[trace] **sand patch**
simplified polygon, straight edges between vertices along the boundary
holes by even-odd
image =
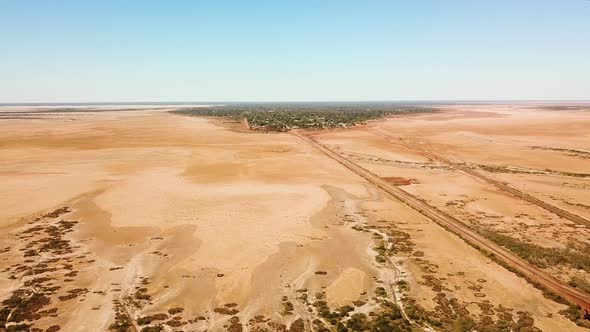
[[[349,304],[358,299],[360,294],[364,291],[365,278],[367,277],[365,272],[355,268],[347,268],[340,273],[334,282],[327,287],[326,292],[328,304],[332,307],[338,307]]]

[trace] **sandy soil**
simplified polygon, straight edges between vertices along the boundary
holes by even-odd
[[[383,177],[399,183],[402,188],[473,227],[484,227],[523,241],[551,248],[565,248],[571,244],[585,246],[590,236],[588,225],[574,223],[519,198],[503,192],[481,180],[428,158],[419,152],[387,140],[369,130],[370,127],[379,128],[406,142],[450,159],[454,162],[487,167],[479,170],[488,177],[502,181],[559,207],[587,218],[590,214],[587,191],[590,181],[586,174],[590,169],[590,162],[585,153],[589,148],[590,112],[577,110],[558,111],[544,109],[534,105],[480,105],[448,108],[439,113],[398,117],[372,123],[367,127],[314,133],[314,137],[322,143],[363,167]],[[546,270],[566,283],[572,275],[588,279],[588,272],[561,266],[550,266]],[[533,173],[528,170],[553,170],[545,173]],[[429,243],[431,247],[442,244],[438,241]],[[439,258],[432,261],[438,264],[445,261]],[[450,248],[440,247],[441,251],[448,252]],[[506,171],[506,167],[522,171]]]
[[[403,306],[400,297],[414,300],[427,311],[441,305],[439,294],[455,299],[476,318],[487,303],[511,309],[517,321],[517,311],[529,312],[535,326],[545,331],[576,330],[575,326],[557,312],[565,307],[543,297],[541,292],[408,207],[383,195],[379,190],[293,135],[243,132],[219,121],[168,114],[162,110],[106,111],[102,112],[49,114],[38,117],[0,119],[0,262],[0,298],[5,299],[15,296],[33,298],[40,303],[35,312],[25,312],[22,322],[44,330],[57,324],[64,331],[106,330],[126,315],[133,319],[160,314],[166,330],[244,330],[297,328],[297,319],[309,326],[317,316],[313,302],[323,298],[331,309],[358,302],[353,311],[368,313],[378,307],[377,287],[385,286],[387,297]],[[571,135],[556,129],[535,141],[543,123],[540,119],[527,135],[514,136],[514,129],[500,126],[516,112],[501,107],[483,112],[480,108],[380,122],[375,124],[469,163],[507,163],[529,168],[577,172],[588,171],[588,160],[554,151],[521,147],[531,144],[587,149],[581,129],[587,115],[572,111]],[[560,229],[560,237],[543,236],[541,231],[528,235],[550,246],[562,246],[572,224],[490,189],[484,184],[432,162],[414,151],[389,144],[361,128],[320,134],[319,139],[382,176],[416,178],[418,183],[404,187],[452,213],[498,215],[498,227],[510,229],[515,214],[526,214]],[[551,196],[566,208],[572,203],[581,214],[590,203],[582,193],[589,180],[574,178],[555,180],[557,175],[493,174],[506,180],[519,177],[540,179],[529,187],[540,195]],[[374,260],[381,230],[408,233],[413,249],[392,255],[393,266]],[[512,153],[505,146],[466,136],[518,143]],[[482,130],[481,117],[493,122],[498,131]],[[560,128],[564,117],[541,113]],[[399,290],[394,281],[406,280],[410,290]],[[446,205],[451,200],[463,200],[467,208]],[[514,120],[526,123],[526,115],[517,114]],[[569,191],[562,181],[579,187]],[[41,288],[46,299],[34,298]],[[589,238],[585,228],[576,236]],[[485,150],[489,157],[473,153]],[[526,110],[530,118],[537,111]]]
[[[56,306],[57,317],[46,314],[33,325],[42,329],[56,324],[69,331],[107,328],[115,320],[116,300],[125,303],[133,318],[182,307],[182,329],[220,329],[232,315],[214,312],[214,308],[231,308],[240,312],[241,324],[259,314],[287,326],[299,315],[283,312],[283,295],[295,303],[295,287],[321,293],[325,287],[330,304],[345,303],[374,288],[373,277],[379,273],[367,251],[371,243],[371,236],[331,225],[341,223],[338,213],[341,199],[353,202],[370,197],[367,184],[290,135],[235,133],[203,119],[183,117],[157,111],[129,111],[73,114],[41,119],[7,119],[0,122],[1,169],[0,208],[1,245],[11,249],[2,253],[4,272],[0,280],[3,299],[20,288],[30,279],[19,268],[34,269],[45,257],[36,246],[49,227],[63,218],[78,221],[72,232],[64,235],[72,245],[71,252],[56,262],[50,262],[58,271],[40,271],[49,284],[61,284],[49,297],[51,302],[43,308]],[[78,277],[65,281],[59,265],[71,264]],[[72,289],[84,289],[79,297],[62,301],[58,298]],[[69,210],[55,219],[41,216],[65,205]],[[40,256],[31,261],[18,252],[35,249]],[[139,285],[147,287],[148,301],[136,296]],[[40,222],[41,229],[30,231],[31,225]],[[87,305],[76,305],[78,298]]]

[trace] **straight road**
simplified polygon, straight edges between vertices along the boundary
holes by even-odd
[[[462,171],[491,185],[504,192],[508,193],[517,198],[521,199],[538,206],[558,216],[571,221],[575,223],[590,226],[590,220],[541,200],[529,194],[510,186],[503,182],[492,179],[473,169],[465,165],[452,162],[451,160],[432,152],[404,141],[379,128],[371,127],[366,127],[369,131],[384,138],[389,142],[400,145],[417,152],[426,157],[451,167]]]
[[[552,292],[561,296],[571,302],[579,305],[583,308],[590,308],[590,296],[558,280],[541,270],[533,266],[504,248],[485,238],[472,230],[458,220],[433,206],[391,184],[375,174],[349,160],[313,139],[298,131],[292,131],[293,134],[313,146],[322,153],[346,167],[386,193],[403,202],[413,209],[432,220],[447,230],[457,235],[465,241],[490,253],[530,279]]]

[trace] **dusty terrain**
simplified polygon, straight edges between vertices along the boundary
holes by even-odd
[[[196,331],[301,331],[333,326],[322,310],[353,313],[383,312],[383,298],[404,308],[403,315],[422,329],[438,330],[466,326],[468,319],[479,326],[514,324],[549,331],[582,330],[558,312],[567,307],[544,297],[542,292],[406,205],[394,199],[294,135],[248,132],[223,121],[169,114],[162,110],[130,110],[124,111],[49,113],[37,116],[19,114],[0,118],[0,294],[5,314],[1,323],[44,330],[78,331],[120,329],[138,330],[161,324],[165,330]],[[585,151],[590,150],[590,113],[576,110],[540,110],[525,106],[485,106],[449,108],[434,114],[403,116],[369,124],[457,162],[488,166],[478,170],[586,218],[590,218],[590,161]],[[550,248],[584,245],[590,238],[588,225],[576,224],[448,166],[434,161],[415,150],[391,142],[364,127],[315,133],[316,140],[470,225],[480,225]],[[545,270],[566,281],[572,276],[588,277],[585,270],[553,265]]]
[[[475,230],[489,231],[550,250],[554,248],[575,253],[574,264],[551,264],[552,260],[535,261],[536,257],[531,258],[532,264],[543,269],[561,281],[572,283],[572,279],[588,281],[589,270],[578,257],[585,259],[590,237],[588,219],[590,212],[590,161],[588,151],[590,112],[587,106],[576,109],[556,109],[542,105],[499,105],[442,107],[442,113],[408,116],[371,123],[367,126],[344,131],[319,132],[312,135],[316,140],[359,165],[396,185],[442,211],[453,216]],[[578,218],[565,218],[525,199],[524,195],[531,195],[539,200],[572,214]],[[515,196],[481,179],[491,179],[519,190],[521,194]],[[442,162],[432,155],[442,157],[449,162]]]

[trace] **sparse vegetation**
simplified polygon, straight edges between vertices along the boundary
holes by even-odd
[[[407,281],[403,280],[400,280],[396,282],[396,284],[398,288],[401,292],[408,292],[410,289],[409,283]]]
[[[585,277],[581,276],[572,276],[569,281],[568,283],[570,286],[578,288],[590,294],[590,283]]]
[[[501,173],[522,174],[545,175],[553,175],[571,177],[582,178],[586,178],[590,177],[590,173],[581,173],[562,171],[550,169],[541,169],[519,168],[514,167],[491,165],[479,164],[471,167],[476,167],[488,172],[493,173]]]
[[[544,150],[546,150],[560,152],[564,153],[566,155],[574,157],[578,157],[586,159],[590,159],[590,152],[583,150],[574,149],[562,148],[549,147],[539,146],[530,146],[531,149]]]
[[[141,317],[137,319],[137,324],[140,325],[147,325],[153,322],[154,321],[160,321],[168,319],[168,316],[169,315],[161,313],[163,314],[157,314]]]
[[[466,242],[487,256],[495,262],[524,279],[536,288],[539,289],[543,292],[543,296],[552,300],[558,303],[564,304],[568,306],[568,309],[560,311],[560,313],[578,325],[590,328],[590,324],[585,320],[581,310],[578,305],[573,304],[559,295],[547,289],[542,285],[525,275],[494,255],[479,247],[480,246],[473,245],[469,242]],[[506,249],[511,249],[507,246],[513,246],[521,249],[517,252],[523,252],[521,245],[527,245],[513,238],[500,234],[494,232],[490,230],[483,230],[479,228],[476,230],[486,237],[486,232],[497,240],[504,241]],[[538,246],[543,249],[551,249]],[[528,245],[533,245],[529,243]]]
[[[487,229],[479,228],[478,232],[494,242],[508,249],[535,266],[542,268],[546,268],[552,266],[556,266],[565,265],[572,268],[590,272],[590,257],[585,253],[575,250],[571,247],[565,248],[548,248],[532,243],[527,243],[506,235]]]
[[[375,290],[375,295],[378,297],[387,297],[387,293],[384,287],[378,286]]]
[[[181,307],[172,307],[174,308],[170,308],[168,311],[169,314],[172,315],[183,312],[185,310]]]
[[[238,313],[239,312],[238,310],[234,308],[229,308],[226,307],[222,308],[216,308],[213,310],[216,314],[217,313],[225,315],[234,315]]]
[[[586,328],[590,328],[590,321],[585,319],[584,318],[582,314],[581,316],[582,309],[580,306],[576,305],[569,305],[568,308],[560,311],[560,314],[564,315],[567,318],[574,322],[579,326],[585,327]]]
[[[164,331],[164,329],[162,325],[158,325],[156,326],[147,326],[142,328],[141,331],[142,332],[160,332]]]
[[[371,311],[368,315],[361,313],[350,314],[356,309],[352,306],[346,305],[336,309],[335,311],[331,311],[326,302],[322,300],[317,300],[312,304],[319,318],[313,321],[315,331],[330,331],[319,317],[326,321],[338,331],[412,331],[411,324],[403,318],[401,311],[397,305],[391,302],[384,300],[378,300],[378,312]]]
[[[124,311],[122,304],[117,300],[113,301],[114,305],[115,313],[115,321],[109,326],[109,330],[113,331],[122,332],[126,332],[132,326],[132,322],[130,318]]]

